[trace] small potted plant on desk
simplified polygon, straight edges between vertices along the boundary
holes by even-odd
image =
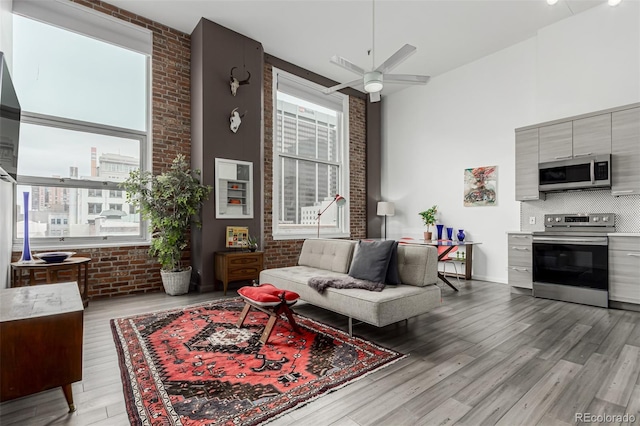
[[[254,252],[257,250],[258,246],[258,240],[256,236],[250,235],[249,234],[247,241],[247,248],[248,248],[250,252]]]
[[[126,191],[126,200],[140,211],[142,219],[150,220],[151,242],[149,254],[157,258],[161,266],[161,274],[163,285],[167,294],[176,295],[188,293],[191,273],[191,267],[183,267],[181,262],[182,252],[188,244],[187,239],[191,225],[200,226],[199,212],[203,202],[207,199],[212,189],[209,185],[202,185],[196,177],[200,174],[199,170],[190,170],[184,156],[180,154],[174,159],[170,169],[154,177],[151,172],[136,170],[130,172],[129,177],[119,185]]]
[[[437,205],[435,205],[430,208],[426,210],[419,213],[423,220],[423,221],[427,228],[427,230],[424,234],[424,240],[432,240],[432,233],[430,230],[430,226],[435,224],[436,222]]]

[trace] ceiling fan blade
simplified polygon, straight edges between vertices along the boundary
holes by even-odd
[[[380,92],[380,91],[376,92],[370,92],[369,94],[370,102],[379,102],[381,97]]]
[[[396,52],[378,67],[375,71],[385,73],[390,71],[406,59],[411,55],[417,51],[416,47],[406,44]]]
[[[430,80],[430,76],[418,75],[396,74],[384,74],[384,82],[387,83],[417,84],[426,84]]]
[[[323,93],[325,94],[329,94],[337,91],[347,87],[355,87],[363,84],[363,82],[362,78],[359,78],[359,79],[344,83],[333,86],[332,87],[323,89]]]
[[[355,73],[359,75],[364,75],[365,71],[363,69],[344,58],[337,56],[333,56],[330,60],[330,62],[335,64],[345,69]]]

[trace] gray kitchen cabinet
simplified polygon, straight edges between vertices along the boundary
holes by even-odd
[[[612,133],[611,114],[608,113],[585,118],[573,120],[573,157],[578,158],[584,156],[604,154],[611,154],[611,141]]]
[[[572,145],[573,131],[572,121],[568,121],[551,125],[539,127],[539,162],[546,162],[572,158],[573,152]]]
[[[638,278],[640,274],[640,236],[609,236],[609,299],[613,301],[636,304],[640,304],[640,281]]]
[[[626,195],[640,194],[640,107],[637,107],[612,113],[612,147],[612,196]]]
[[[537,163],[538,155],[538,128],[528,130],[516,131],[515,140],[515,165],[516,169],[515,182],[515,188],[516,200],[523,201],[540,199],[540,193],[538,190],[538,167]]]
[[[508,282],[510,286],[519,288],[532,289],[532,238],[531,234],[512,233],[508,233]]]

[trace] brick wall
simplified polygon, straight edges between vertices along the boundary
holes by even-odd
[[[273,119],[272,86],[272,65],[265,62],[264,69],[264,164],[264,240],[263,247],[265,268],[271,268],[295,266],[304,240],[273,240],[272,233],[272,191],[273,163],[272,159],[273,141]],[[349,115],[350,145],[349,149],[350,187],[348,196],[350,204],[350,225],[351,239],[366,238],[366,104],[364,99],[350,97],[349,108]]]
[[[159,173],[168,166],[179,152],[190,158],[190,36],[163,25],[100,1],[73,0],[77,3],[117,18],[148,29],[153,32],[152,93],[153,171]],[[162,290],[162,285],[159,272],[160,265],[147,255],[148,246],[136,246],[134,247],[110,247],[90,249],[75,249],[69,246],[69,250],[76,251],[78,256],[87,256],[92,258],[89,268],[90,298],[101,297]],[[13,260],[19,260],[21,253],[13,253]],[[189,252],[182,257],[189,263]],[[66,277],[61,271],[60,277]]]

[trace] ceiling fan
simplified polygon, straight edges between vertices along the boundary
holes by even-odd
[[[337,56],[333,56],[329,61],[360,76],[358,79],[345,83],[339,84],[323,90],[326,95],[347,87],[355,87],[364,86],[364,90],[369,93],[370,102],[376,102],[380,101],[380,93],[383,88],[383,81],[389,83],[414,84],[426,84],[431,77],[422,75],[396,74],[386,74],[416,52],[417,48],[407,43],[375,69],[375,4],[373,2],[372,25],[372,48],[368,52],[372,57],[372,67],[371,71],[367,71],[344,58]]]

